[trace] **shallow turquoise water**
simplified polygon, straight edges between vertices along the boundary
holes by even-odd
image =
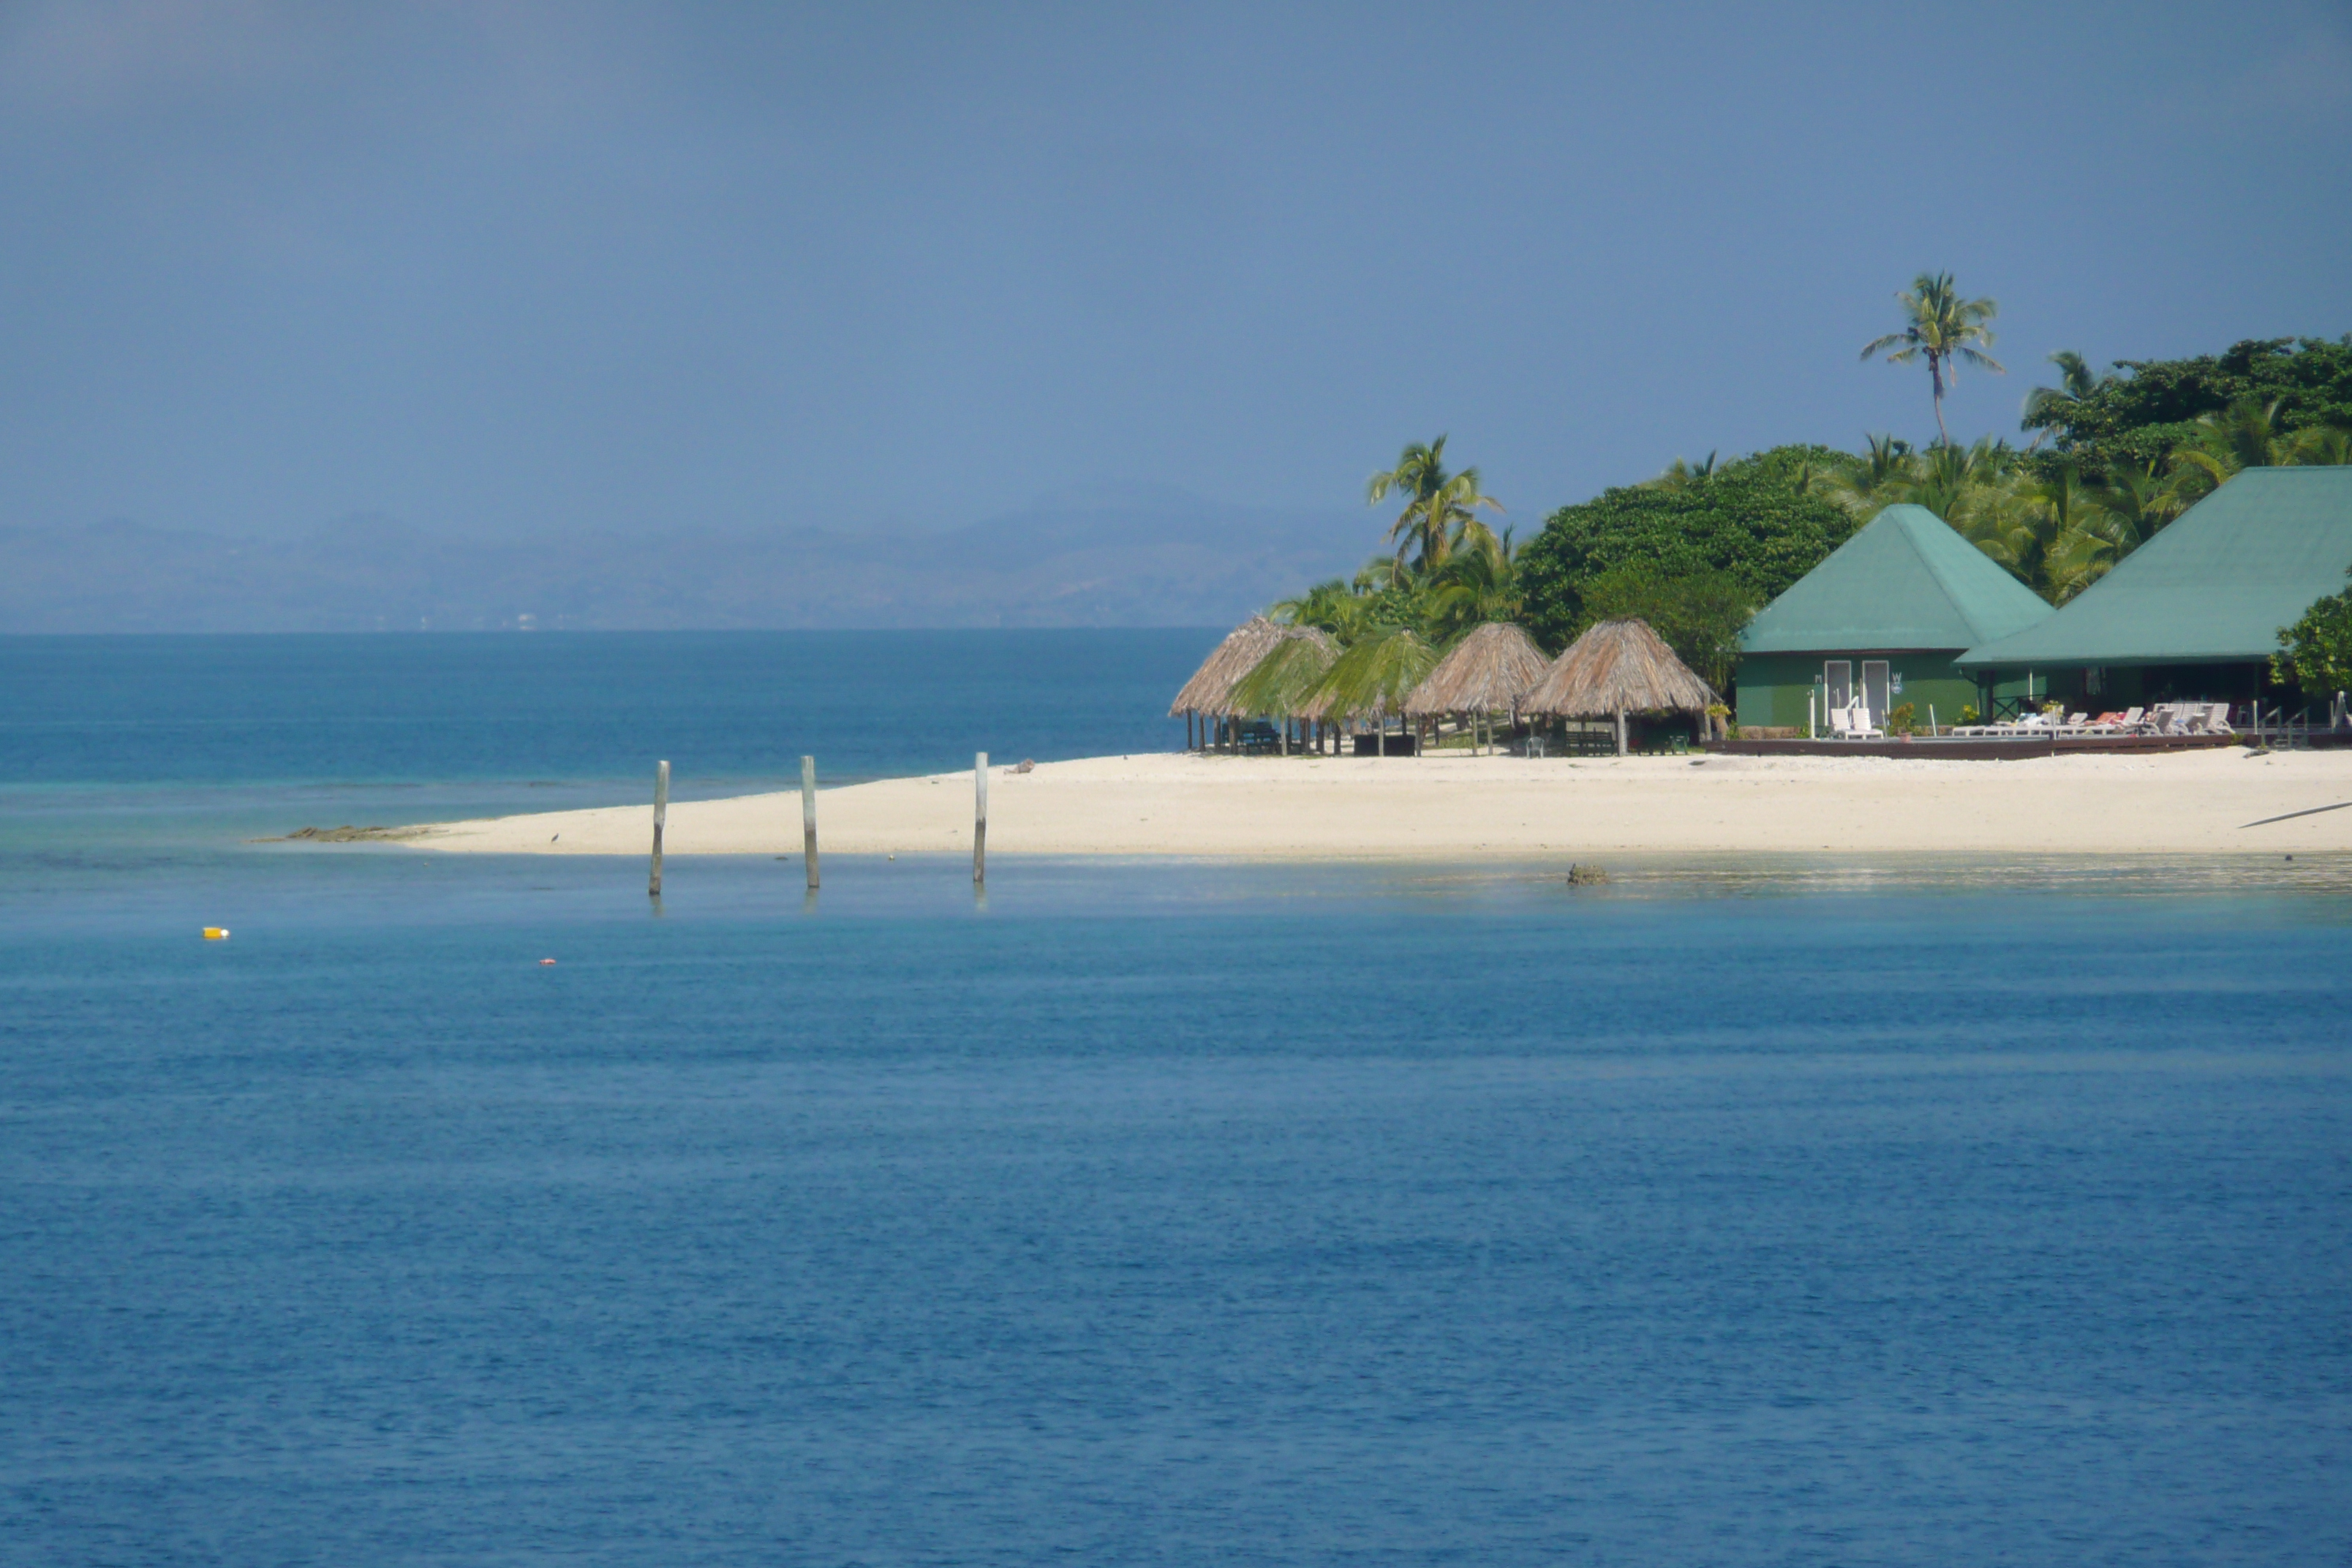
[[[2327,860],[2133,867],[1624,862],[1608,887],[1568,889],[1557,869],[1000,861],[983,900],[955,859],[834,858],[814,904],[789,863],[675,858],[657,910],[635,865],[241,846],[245,794],[126,768],[106,788],[144,802],[110,826],[97,795],[25,782],[6,798],[0,966],[0,1560],[36,1563],[2342,1563],[2352,1550],[2352,868]],[[371,802],[378,782],[254,781]],[[525,787],[514,779],[394,781],[426,792]]]

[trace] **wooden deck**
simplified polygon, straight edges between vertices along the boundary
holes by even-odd
[[[1890,738],[1885,741],[1791,740],[1739,740],[1709,742],[1704,749],[1710,753],[1765,756],[1853,756],[1945,760],[2023,760],[2068,753],[2125,754],[2226,748],[2245,742],[2235,735],[2057,736],[2033,737],[1934,737]]]

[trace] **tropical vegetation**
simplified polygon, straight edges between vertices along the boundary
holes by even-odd
[[[2291,626],[2280,631],[2281,652],[2273,658],[2273,677],[2283,683],[2291,682],[2306,693],[2315,696],[2352,691],[2352,589],[2319,599]]]
[[[1990,299],[1968,300],[1960,297],[1950,273],[1919,274],[1911,289],[1895,295],[1906,319],[1903,330],[1876,338],[1860,352],[1864,361],[1885,351],[1888,363],[1924,362],[1929,373],[1939,445],[1951,445],[1943,416],[1943,402],[1963,360],[2001,374],[2006,369],[1983,351],[1996,335],[1988,324],[1998,312],[1998,303]]]
[[[1392,710],[1402,683],[1483,623],[1517,621],[1547,650],[1557,650],[1603,619],[1645,620],[1691,668],[1720,689],[1729,686],[1740,632],[1757,609],[1795,583],[1884,507],[1902,501],[1927,509],[2045,598],[2060,604],[2089,586],[2205,495],[2251,467],[2352,462],[2352,337],[2242,341],[2221,354],[2171,361],[2117,361],[2103,372],[2073,350],[2049,355],[2056,384],[2032,388],[2021,410],[2022,446],[1988,435],[1963,445],[1950,437],[1942,405],[1960,364],[2001,373],[1990,353],[1997,301],[1962,296],[1949,273],[1932,273],[1898,296],[1904,324],[1864,351],[1927,369],[1937,438],[1920,447],[1893,434],[1868,435],[1858,452],[1802,444],[1672,464],[1655,478],[1554,510],[1523,547],[1487,520],[1503,510],[1473,467],[1448,468],[1445,436],[1409,445],[1367,484],[1367,504],[1397,503],[1382,549],[1353,576],[1320,583],[1272,608],[1276,622],[1321,633],[1321,641],[1270,655],[1257,683],[1291,712],[1313,695],[1327,712]],[[2310,689],[2352,689],[2352,590],[2322,602],[2283,636],[2277,669]]]

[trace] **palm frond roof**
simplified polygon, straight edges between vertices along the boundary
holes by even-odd
[[[1171,717],[1190,714],[1227,717],[1227,704],[1234,687],[1281,637],[1283,629],[1262,614],[1239,626],[1222,641],[1177,694],[1169,711]]]
[[[1597,623],[1563,652],[1521,702],[1522,712],[1576,719],[1600,719],[1623,712],[1701,712],[1721,699],[1675,656],[1646,622],[1631,618]]]
[[[1413,717],[1511,711],[1545,674],[1549,663],[1528,635],[1514,623],[1488,622],[1474,629],[1455,645],[1406,699],[1403,711]]]

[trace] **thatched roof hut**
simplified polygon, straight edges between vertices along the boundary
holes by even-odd
[[[1316,626],[1292,626],[1284,629],[1272,647],[1236,684],[1229,695],[1226,716],[1297,716],[1342,652],[1339,644],[1330,633]]]
[[[1234,687],[1282,637],[1283,628],[1261,614],[1236,628],[1222,641],[1177,695],[1169,711],[1171,717],[1184,715],[1230,717],[1229,700]]]
[[[1633,618],[1598,623],[1564,651],[1521,702],[1522,712],[1575,719],[1615,718],[1620,752],[1625,748],[1624,718],[1628,713],[1669,712],[1702,713],[1720,699],[1700,678],[1689,670],[1645,622]]]
[[[1523,628],[1510,623],[1491,622],[1478,626],[1462,639],[1407,698],[1403,711],[1414,718],[1516,712],[1523,697],[1545,676],[1549,662]]]
[[[1339,656],[1317,688],[1298,708],[1298,716],[1312,719],[1384,718],[1402,713],[1405,700],[1438,663],[1435,650],[1410,630],[1395,630],[1385,635],[1364,637]]]

